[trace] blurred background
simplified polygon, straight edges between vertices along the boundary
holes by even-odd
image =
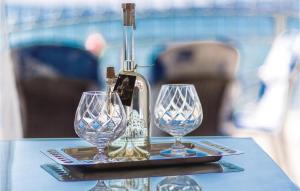
[[[300,184],[300,154],[298,150],[300,143],[300,102],[299,68],[300,54],[300,2],[296,0],[178,0],[159,1],[141,0],[136,2],[137,29],[135,33],[136,44],[135,53],[138,69],[150,82],[152,89],[152,103],[154,103],[161,83],[190,83],[194,84],[200,97],[204,112],[204,120],[200,128],[191,134],[200,136],[211,135],[223,135],[243,137],[253,137],[299,186]],[[122,44],[121,5],[123,1],[95,0],[45,0],[41,1],[29,0],[1,0],[1,40],[0,101],[0,139],[44,137],[74,137],[73,121],[76,108],[83,91],[105,88],[105,74],[107,66],[114,66],[118,72],[121,68],[120,60]],[[152,126],[152,136],[165,135]]]

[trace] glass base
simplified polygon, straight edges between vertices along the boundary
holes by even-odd
[[[99,154],[96,154],[93,158],[93,160],[98,162],[105,163],[110,162],[110,160],[106,155],[98,153]]]
[[[130,161],[145,160],[149,159],[150,155],[150,153],[146,150],[140,147],[134,145],[134,143],[130,142],[126,142],[124,145],[116,150],[110,152],[109,155],[110,158],[117,161]]]
[[[110,189],[110,188],[106,186],[105,182],[103,180],[99,180],[95,186],[88,191],[112,191],[112,189]]]
[[[192,149],[183,148],[177,149],[172,148],[168,149],[160,151],[160,153],[162,156],[169,157],[183,157],[190,156],[194,156],[198,153],[196,151]]]

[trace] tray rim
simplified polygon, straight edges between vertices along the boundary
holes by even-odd
[[[107,169],[124,168],[141,167],[162,166],[166,166],[186,164],[196,164],[216,162],[220,160],[223,156],[216,151],[209,148],[204,148],[210,150],[213,154],[207,153],[210,155],[201,157],[199,156],[186,157],[166,158],[168,157],[152,160],[130,161],[111,162],[107,163],[84,163],[79,161],[73,157],[62,151],[63,149],[82,148],[92,148],[95,146],[80,146],[78,147],[69,147],[53,149],[52,148],[41,150],[44,155],[51,159],[58,164],[68,167],[68,166],[73,167],[93,169]],[[61,158],[65,157],[67,161],[71,161],[73,162],[65,162],[60,159],[49,153],[50,150],[57,152],[61,157]],[[161,142],[157,142],[151,143],[152,145],[159,144],[170,144],[173,142],[165,141]],[[184,141],[183,143],[196,145],[197,146],[204,146],[192,141]],[[71,157],[74,161],[70,160]]]

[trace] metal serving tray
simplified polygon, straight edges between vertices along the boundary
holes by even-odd
[[[172,165],[185,164],[206,163],[219,161],[222,157],[222,153],[208,147],[202,144],[198,144],[189,142],[185,142],[183,143],[187,148],[196,150],[196,156],[178,157],[167,157],[160,155],[160,151],[164,149],[170,148],[172,143],[151,143],[150,156],[149,160],[131,161],[114,161],[105,163],[101,163],[98,161],[92,159],[97,153],[97,149],[94,147],[84,147],[55,149],[51,149],[40,151],[57,163],[67,167],[72,167],[92,169],[104,169],[140,167],[168,166]]]

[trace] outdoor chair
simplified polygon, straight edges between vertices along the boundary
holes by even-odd
[[[22,120],[24,137],[30,138],[35,137],[76,137],[74,130],[73,123],[75,114],[82,92],[90,89],[97,84],[97,58],[83,49],[61,45],[53,45],[36,45],[14,49],[11,54],[15,65],[17,84],[21,102]]]
[[[229,111],[231,106],[231,102],[233,86],[238,65],[239,55],[238,51],[230,45],[224,43],[212,41],[199,41],[201,42],[181,43],[171,44],[166,47],[166,50],[159,55],[155,63],[161,65],[153,68],[160,68],[161,72],[154,71],[161,74],[161,78],[158,82],[153,91],[153,100],[155,101],[161,84],[170,83],[194,84],[201,101],[203,112],[203,121],[200,127],[188,135],[217,135],[221,132],[219,130],[222,123],[222,119],[228,117]],[[161,131],[153,124],[152,129],[152,135],[157,136],[165,135],[167,134]],[[153,108],[156,103],[153,102]]]

